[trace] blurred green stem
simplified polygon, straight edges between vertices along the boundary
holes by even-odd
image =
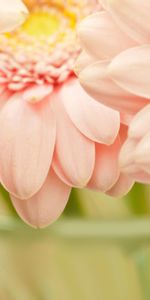
[[[19,232],[25,231],[29,234],[30,233],[39,233],[43,234],[48,232],[56,236],[60,236],[68,238],[80,238],[84,239],[91,238],[111,240],[118,240],[123,241],[125,240],[133,242],[136,240],[139,241],[144,240],[146,241],[150,239],[150,219],[146,218],[141,219],[119,220],[115,221],[115,220],[104,221],[94,220],[84,220],[81,218],[77,219],[69,218],[63,218],[45,229],[33,229],[23,223],[23,222],[10,217],[0,217],[0,231],[8,232],[12,232],[16,233],[16,229]]]

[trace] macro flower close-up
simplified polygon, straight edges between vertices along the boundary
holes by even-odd
[[[150,83],[150,0],[0,0],[0,267],[0,300],[150,300]]]
[[[73,71],[75,61],[80,52],[80,47],[76,39],[76,26],[81,19],[96,9],[97,5],[95,1],[54,1],[26,0],[25,3],[29,11],[29,15],[25,23],[15,31],[0,36],[0,95],[1,99],[0,112],[0,171],[1,183],[9,193],[14,207],[23,220],[35,227],[43,227],[51,223],[61,214],[65,207],[72,187],[81,188],[85,187],[119,196],[127,192],[133,184],[133,180],[129,177],[120,173],[118,162],[118,155],[126,135],[126,127],[120,124],[120,116],[118,112],[97,102],[86,93],[80,85]]]

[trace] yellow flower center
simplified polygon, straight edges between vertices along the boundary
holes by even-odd
[[[64,29],[64,26],[61,28],[62,25],[73,30],[74,30],[76,23],[77,19],[76,12],[71,11],[71,10],[73,3],[72,4],[70,3],[68,8],[67,9],[64,5],[60,5],[58,1],[52,2],[49,1],[47,4],[43,4],[33,5],[33,1],[32,3],[32,7],[28,5],[29,6],[30,14],[27,20],[24,25],[23,25],[21,30],[30,35],[38,38],[43,37],[49,36],[55,33],[56,33],[62,29]]]
[[[22,30],[28,34],[32,36],[39,38],[42,36],[48,36],[54,33],[58,30],[60,25],[59,18],[55,15],[51,15],[50,13],[44,12],[36,12],[32,13],[24,25],[23,24]]]
[[[30,12],[29,16],[27,20],[21,28],[12,33],[5,35],[5,39],[11,48],[16,51],[17,49],[24,48],[24,51],[31,52],[31,48],[38,48],[43,47],[43,51],[50,53],[55,47],[59,43],[68,45],[72,47],[76,44],[75,40],[76,36],[75,30],[77,22],[81,20],[91,9],[91,5],[89,5],[88,0],[81,0],[77,2],[76,0],[66,0],[62,1],[58,0],[26,0],[25,2],[28,7]],[[0,38],[0,45],[3,44],[4,36]]]

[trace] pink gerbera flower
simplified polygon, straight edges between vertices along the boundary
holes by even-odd
[[[95,8],[95,1],[43,1],[27,0],[26,3],[30,11],[30,16],[24,25],[14,33],[0,36],[0,127],[0,175],[2,184],[10,194],[13,204],[21,218],[33,226],[43,227],[55,220],[62,212],[68,200],[72,186],[81,188],[85,186],[114,194],[126,192],[133,182],[120,174],[118,163],[118,155],[126,129],[120,127],[120,120],[119,113],[100,104],[88,96],[80,86],[72,70],[76,58],[80,51],[76,38],[75,30],[77,22]]]

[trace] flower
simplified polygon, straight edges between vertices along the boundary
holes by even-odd
[[[54,221],[62,212],[67,202],[72,187],[87,187],[97,189],[114,195],[124,193],[134,181],[120,173],[118,162],[118,155],[126,133],[126,128],[120,125],[120,116],[118,112],[97,102],[84,92],[73,72],[73,65],[80,51],[80,47],[76,41],[76,23],[96,6],[94,1],[67,1],[45,1],[25,0],[31,14],[24,25],[13,33],[0,36],[0,96],[1,100],[0,105],[0,176],[2,184],[10,194],[12,202],[18,213],[25,222],[36,227],[43,227]]]
[[[136,113],[146,105],[149,104],[150,94],[150,24],[149,20],[150,8],[150,1],[146,0],[141,1],[139,0],[101,0],[102,9],[98,12],[84,19],[79,26],[78,32],[81,44],[86,53],[82,55],[77,63],[76,68],[81,84],[90,95],[100,102],[121,112],[122,118],[122,122],[128,124]]]
[[[134,177],[136,181],[142,182],[145,183],[150,183],[150,161],[149,157],[150,149],[150,121],[149,123],[150,117],[150,104],[145,107],[139,112],[137,114],[133,119],[129,127],[128,137],[123,146],[122,147],[120,154],[120,165],[123,173],[128,175]]]
[[[26,7],[22,2],[21,0],[4,0],[6,1],[0,0],[0,33],[10,31],[15,29],[22,24],[25,20],[28,14],[28,11]]]

